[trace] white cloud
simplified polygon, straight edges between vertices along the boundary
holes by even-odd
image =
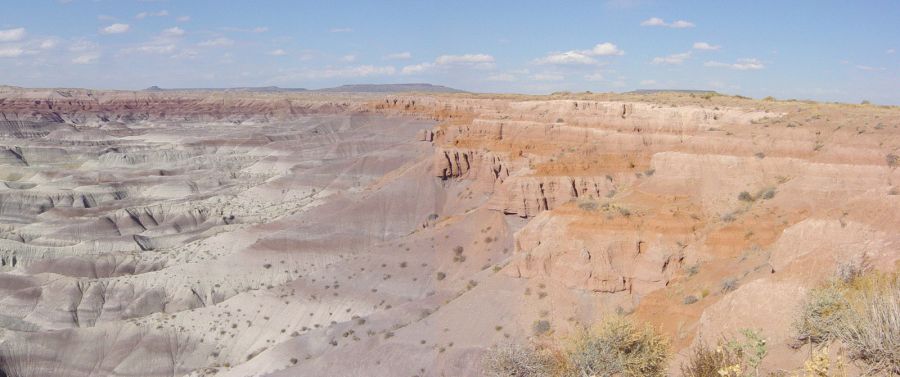
[[[26,52],[22,48],[16,47],[0,47],[0,58],[13,58],[18,57],[24,54]]]
[[[655,17],[652,17],[646,20],[645,20],[640,23],[641,26],[667,26],[667,25],[663,19]]]
[[[401,69],[401,74],[413,74],[422,73],[432,68],[435,65],[432,63],[422,63],[418,64],[405,66]]]
[[[553,73],[538,73],[529,77],[533,80],[538,81],[561,81],[565,79],[564,75]]]
[[[677,20],[669,25],[669,27],[674,28],[692,28],[696,26],[694,23],[688,21],[682,20]]]
[[[54,48],[58,45],[58,41],[55,39],[47,39],[41,42],[40,41],[39,47],[42,49],[50,49]]]
[[[127,24],[115,23],[100,30],[101,34],[117,34],[124,33],[130,30],[130,26]]]
[[[691,57],[691,52],[685,52],[683,53],[678,53],[670,55],[663,57],[656,57],[652,60],[652,64],[657,64],[678,65],[683,63],[683,62]]]
[[[205,47],[224,47],[233,45],[234,41],[230,39],[223,37],[213,39],[204,41],[198,43],[198,46]]]
[[[882,71],[886,69],[882,67],[875,67],[864,65],[856,65],[855,67],[860,70],[867,71]]]
[[[891,48],[892,49],[888,49],[884,52],[887,54],[893,54],[897,51],[895,49]]]
[[[180,16],[176,18],[176,21],[181,22],[189,22],[191,19],[191,17],[186,15],[184,16]]]
[[[397,52],[399,53],[394,53],[386,55],[383,59],[392,60],[403,60],[412,58],[412,54],[409,52]]]
[[[166,10],[160,10],[162,11],[154,12],[141,12],[136,15],[135,18],[139,19],[143,19],[147,17],[161,17],[168,16],[169,12]]]
[[[171,56],[171,58],[178,59],[184,58],[187,59],[192,59],[196,58],[199,54],[199,52],[193,49],[185,48],[184,48],[179,51]]]
[[[440,67],[463,66],[479,69],[490,69],[494,67],[494,57],[487,54],[465,54],[463,55],[442,55],[436,58],[432,64],[428,62],[417,64],[404,66],[401,70],[401,74],[413,74],[422,73],[432,69]]]
[[[351,28],[333,28],[329,30],[329,32],[334,33],[348,33],[353,32],[353,29]]]
[[[651,26],[655,27],[657,26],[661,27],[678,28],[676,29],[685,28],[690,28],[695,27],[695,24],[691,22],[683,20],[678,20],[671,23],[666,23],[663,19],[656,17],[652,17],[646,20],[645,20],[640,23],[641,26]]]
[[[615,44],[607,42],[596,45],[586,54],[596,56],[617,56],[624,55],[624,51],[620,50]]]
[[[270,29],[267,27],[263,27],[259,26],[261,27],[256,27],[251,30],[251,32],[256,33],[263,33],[268,31]]]
[[[654,80],[643,80],[638,83],[642,86],[648,86],[655,85],[658,83]]]
[[[598,56],[617,56],[624,55],[624,51],[620,50],[614,43],[605,42],[595,45],[592,49],[586,50],[574,50],[556,53],[552,53],[542,58],[536,59],[534,63],[539,64],[570,65],[574,64],[587,65],[599,64],[593,57]]]
[[[517,80],[517,79],[514,75],[507,73],[502,73],[498,74],[492,75],[486,78],[487,81],[504,82],[513,82]]]
[[[340,61],[345,62],[352,62],[356,60],[356,56],[351,54],[347,54],[349,55],[345,55],[340,58]]]
[[[706,42],[695,42],[693,45],[693,49],[698,50],[718,50],[722,47],[719,45],[712,45]]]
[[[585,76],[584,78],[589,81],[603,81],[605,78],[603,74],[599,73],[593,73]]]
[[[765,68],[765,66],[762,62],[757,59],[753,58],[745,58],[743,59],[738,59],[736,63],[724,63],[716,61],[707,61],[703,66],[712,67],[721,67],[733,69],[738,70],[760,70]]]
[[[177,37],[182,36],[186,33],[185,32],[184,30],[178,27],[171,27],[173,28],[168,28],[163,30],[161,34],[162,37]]]
[[[99,54],[85,54],[77,56],[72,60],[72,63],[77,64],[81,64],[81,65],[94,63],[99,58]]]
[[[135,53],[158,54],[162,54],[171,53],[176,50],[176,46],[173,44],[146,44],[141,46],[125,49],[124,48],[123,52],[128,53],[137,52]]]
[[[598,62],[593,58],[578,51],[565,51],[567,52],[556,53],[548,55],[545,57],[535,60],[535,63],[540,64],[549,64],[562,65],[579,64],[588,65],[595,64]]]
[[[483,54],[466,54],[464,55],[440,55],[435,61],[435,63],[441,65],[464,64],[476,64],[493,63],[494,59],[491,55]]]
[[[8,29],[4,30],[0,30],[0,42],[13,42],[22,40],[26,35],[26,28],[21,28]]]
[[[271,51],[267,54],[274,56],[283,56],[287,55],[286,51],[282,49],[276,49]]]

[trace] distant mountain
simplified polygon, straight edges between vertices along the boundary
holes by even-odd
[[[166,89],[155,86],[144,89],[144,91],[214,91],[237,92],[303,92],[308,91],[308,89],[302,88],[281,88],[276,86],[258,87],[245,87],[223,88],[180,88]]]
[[[715,91],[707,90],[696,90],[674,89],[641,89],[628,92],[624,94],[645,94],[668,93],[679,93],[702,94],[715,94]]]
[[[421,83],[409,83],[405,84],[366,84],[344,85],[336,87],[318,89],[312,90],[301,88],[283,88],[275,86],[259,87],[212,88],[180,88],[166,89],[154,86],[144,89],[144,91],[214,91],[237,92],[265,92],[269,93],[280,92],[344,92],[367,93],[386,93],[409,92],[444,93],[466,93],[464,91],[444,86]]]
[[[444,86],[423,83],[409,83],[405,84],[367,84],[343,85],[338,87],[318,89],[314,91],[321,92],[354,92],[377,93],[406,92],[425,92],[434,93],[438,92],[445,93],[466,93],[464,91]]]

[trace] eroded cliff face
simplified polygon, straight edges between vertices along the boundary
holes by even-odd
[[[442,115],[443,122],[434,131],[436,177],[455,183],[466,182],[490,193],[486,208],[529,220],[516,234],[513,255],[502,273],[553,287],[580,299],[588,292],[603,310],[614,308],[663,327],[678,349],[703,339],[712,341],[743,328],[762,328],[778,351],[765,367],[775,369],[799,365],[802,356],[788,347],[794,340],[790,326],[803,292],[833,274],[838,264],[865,257],[882,270],[896,270],[900,235],[895,229],[900,201],[896,156],[900,147],[900,116],[896,108],[792,102],[754,101],[725,97],[702,99],[684,95],[613,97],[603,95],[478,101],[468,98],[453,98],[440,105],[417,98],[396,97],[387,107]],[[602,302],[601,297],[620,297],[619,302]]]
[[[761,328],[774,348],[765,368],[795,367],[805,355],[789,348],[791,319],[802,292],[833,272],[839,262],[864,255],[879,269],[896,270],[900,201],[896,155],[900,154],[900,112],[896,108],[750,100],[728,97],[590,95],[541,97],[468,95],[397,95],[114,92],[1,88],[0,103],[0,369],[9,376],[354,375],[478,375],[480,352],[502,339],[531,337],[534,321],[546,321],[560,338],[579,323],[592,323],[611,313],[627,313],[661,327],[678,350],[744,327]]]

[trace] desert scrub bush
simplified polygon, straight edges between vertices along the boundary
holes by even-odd
[[[552,328],[550,322],[547,320],[536,320],[532,326],[532,331],[535,336],[540,336],[546,334],[550,332]]]
[[[814,343],[819,343],[835,339],[837,330],[842,326],[850,308],[851,299],[872,285],[870,275],[872,268],[866,255],[862,255],[838,266],[833,277],[809,291],[801,305],[800,314],[793,324],[798,336],[798,340]]]
[[[721,282],[721,292],[723,293],[727,293],[732,291],[736,289],[738,285],[738,283],[737,279],[733,278],[727,278]]]
[[[762,361],[768,353],[766,342],[758,331],[750,329],[741,329],[741,339],[732,339],[724,338],[719,341],[714,349],[702,342],[692,350],[687,361],[681,365],[682,377],[759,377],[759,367]]]
[[[849,305],[844,292],[844,288],[839,281],[831,281],[824,285],[810,290],[801,305],[800,314],[793,324],[798,336],[798,340],[807,342],[818,343],[833,339],[839,326],[847,312]]]
[[[493,347],[484,354],[482,361],[483,375],[490,377],[541,377],[551,375],[553,368],[553,360],[530,344],[522,344],[510,342],[504,342]]]
[[[583,210],[586,211],[592,212],[597,210],[598,206],[598,204],[594,202],[587,201],[578,203],[578,207]]]
[[[593,376],[664,376],[669,356],[669,342],[648,325],[639,326],[622,317],[615,316],[605,320],[594,332],[584,328],[574,337],[566,355],[567,362],[564,368],[563,376],[570,377]]]
[[[683,377],[721,377],[733,371],[735,366],[741,366],[743,356],[741,350],[735,350],[726,346],[727,342],[723,340],[719,342],[714,349],[704,342],[702,342],[692,349],[688,360],[681,365],[681,373]]]
[[[814,343],[837,340],[848,349],[850,358],[861,363],[866,372],[871,375],[900,375],[900,275],[896,273],[883,273],[872,271],[864,266],[842,266],[835,277],[810,291],[801,308],[800,317],[794,322],[800,339]]]
[[[839,340],[849,349],[851,358],[863,362],[868,373],[874,375],[882,374],[889,375],[900,375],[900,280],[896,274],[892,275],[870,274],[857,279],[853,282],[856,286],[850,291],[849,308],[835,332]]]

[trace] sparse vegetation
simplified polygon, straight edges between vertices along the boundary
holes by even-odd
[[[594,330],[583,328],[567,341],[568,345],[560,347],[543,343],[544,347],[538,348],[531,344],[526,345],[506,343],[496,346],[487,352],[484,358],[484,373],[488,376],[548,376],[571,377],[596,376],[620,376],[627,377],[664,376],[669,358],[669,342],[651,327],[637,325],[622,317],[614,316],[605,320]],[[535,322],[534,329],[536,334],[549,332],[549,321],[541,320]]]
[[[553,367],[550,359],[530,344],[525,345],[511,342],[505,342],[491,348],[484,356],[482,362],[484,376],[493,377],[541,377],[550,375]]]
[[[740,365],[742,360],[742,356],[739,350],[735,350],[726,346],[724,341],[720,341],[715,348],[711,348],[707,343],[701,342],[695,347],[691,351],[688,361],[681,366],[681,373],[683,377],[720,377],[732,371],[735,365]]]
[[[733,278],[729,278],[724,280],[723,280],[721,284],[721,290],[724,294],[725,293],[732,291],[736,289],[738,284],[737,279]]]
[[[884,273],[872,271],[863,259],[840,266],[835,276],[809,292],[801,307],[799,315],[794,324],[799,340],[811,343],[823,343],[833,340],[840,341],[849,351],[851,358],[862,363],[868,374],[900,374],[900,280],[897,273]]]
[[[885,158],[886,162],[889,167],[893,168],[897,167],[900,162],[900,157],[899,157],[895,154],[888,154]]]
[[[739,377],[760,376],[759,366],[768,353],[767,344],[758,331],[747,329],[741,329],[742,339],[721,339],[713,350],[706,342],[701,342],[691,351],[688,361],[681,365],[682,377]]]
[[[567,364],[565,376],[569,377],[586,376],[664,376],[669,355],[669,345],[667,340],[658,334],[650,326],[639,326],[621,317],[613,317],[603,322],[597,331],[583,329],[573,340],[572,345],[566,354]]]
[[[454,252],[454,256],[453,261],[459,263],[465,262],[466,258],[463,254],[464,250],[462,246],[457,246],[453,249]]]
[[[549,321],[545,320],[538,320],[533,323],[532,328],[533,334],[538,336],[543,335],[549,333],[551,329],[551,325]]]

